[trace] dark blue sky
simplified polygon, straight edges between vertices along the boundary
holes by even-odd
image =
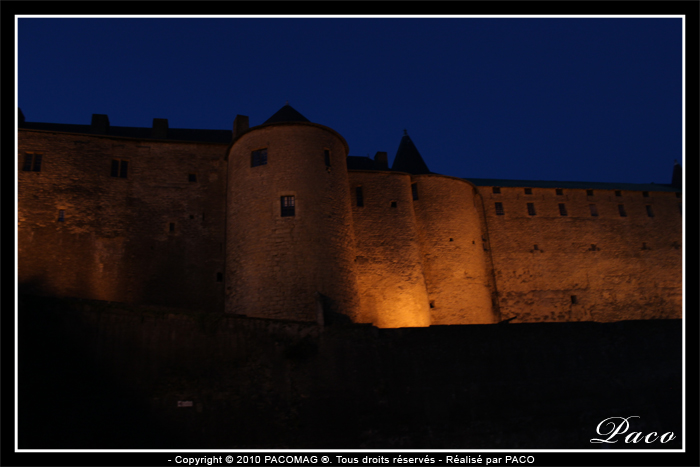
[[[251,125],[261,124],[287,101],[311,121],[330,126],[347,139],[351,155],[364,156],[387,150],[391,162],[405,128],[432,171],[457,177],[641,183],[670,183],[674,158],[682,163],[682,20],[678,18],[446,18],[442,19],[400,18],[253,19],[249,18],[119,18],[51,19],[22,18],[18,19],[18,104],[29,121],[88,124],[93,113],[108,114],[111,125],[151,127],[152,118],[167,118],[171,128],[230,129],[236,113],[250,116]]]

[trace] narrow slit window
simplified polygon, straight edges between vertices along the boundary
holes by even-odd
[[[217,272],[216,275],[216,281],[219,282],[223,282],[223,273],[219,272]]]
[[[267,164],[267,148],[256,150],[251,152],[251,167],[261,166]]]
[[[356,197],[356,206],[359,207],[364,207],[363,192],[362,186],[358,186],[355,191]]]
[[[330,150],[326,149],[324,149],[324,159],[326,167],[330,167],[331,166],[330,155]]]
[[[649,192],[645,191],[643,193],[642,191],[642,196],[646,198],[649,197]]]
[[[418,200],[418,192],[417,183],[414,183],[411,185],[413,201],[414,200]]]
[[[188,174],[188,181],[193,183],[197,182],[197,174],[193,173],[189,173],[191,174]]]
[[[575,295],[571,295],[570,298],[571,300],[571,304],[577,304],[578,302],[577,296]]]
[[[561,196],[563,195],[563,189],[556,189],[556,195]]]
[[[495,209],[496,215],[504,215],[504,211],[503,204],[500,202],[496,202],[495,205]]]
[[[281,196],[281,217],[291,217],[295,216],[295,196]]]
[[[534,203],[527,203],[527,210],[529,215],[531,216],[535,216],[536,214]]]
[[[58,222],[64,222],[65,220],[65,210],[59,210],[58,217]]]
[[[32,169],[32,171],[36,172],[40,172],[41,170],[42,154],[38,153],[34,153],[34,159]]]
[[[616,190],[615,192],[615,196],[617,197],[621,197],[622,195],[620,190]]]
[[[391,201],[391,205],[389,205],[393,208],[396,208],[397,206],[397,201]]]
[[[175,230],[175,223],[169,223],[169,232],[174,232]]]
[[[496,194],[500,194],[501,192],[501,187],[493,187],[493,193]]]
[[[531,195],[532,193],[532,189],[530,188],[526,188],[525,187],[524,192],[527,195]]]
[[[598,212],[597,207],[595,204],[590,204],[589,207],[591,215],[591,216],[596,217],[598,216]]]
[[[650,205],[646,205],[646,210],[648,217],[654,217],[654,212],[653,214],[652,206]]]
[[[25,153],[24,163],[23,167],[23,171],[31,171],[32,169],[34,154],[32,153]]]
[[[566,216],[568,215],[566,207],[564,203],[560,203],[558,204],[559,208],[560,216]]]
[[[618,207],[620,217],[627,217],[626,211],[624,205],[619,204]]]

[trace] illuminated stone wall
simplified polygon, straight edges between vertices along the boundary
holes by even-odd
[[[323,126],[309,123],[259,125],[242,135],[233,145],[228,161],[228,199],[226,311],[249,316],[310,321],[317,320],[317,293],[321,294],[325,309],[353,317],[359,311],[354,268],[355,253],[346,162],[347,144],[336,132]],[[295,196],[295,216],[281,217],[281,196]],[[251,167],[251,151],[267,148],[267,164]],[[330,168],[325,165],[324,154],[325,149],[330,150]]]
[[[380,327],[430,326],[430,313],[422,267],[422,257],[413,209],[410,174],[373,171],[350,171],[350,190],[353,202],[352,212],[357,244],[357,256],[358,288],[361,300],[362,312],[357,322],[370,322]],[[357,206],[357,187],[362,189],[363,206]]]
[[[24,130],[19,132],[18,211],[19,286],[21,290],[50,295],[216,310],[223,309],[223,282],[217,282],[217,273],[223,273],[224,213],[225,186],[224,169],[225,145],[217,144],[172,142]],[[26,152],[40,152],[43,157],[40,172],[22,170]],[[111,164],[114,159],[128,161],[127,178],[111,177]],[[196,174],[197,182],[189,182],[189,174]],[[65,221],[58,220],[60,210],[64,211]]]
[[[479,187],[484,198],[502,319],[515,318],[513,322],[564,321],[610,321],[631,319],[682,318],[682,288],[682,218],[679,207],[680,200],[673,192],[650,192],[647,198],[639,191],[623,191],[617,197],[614,190],[594,190],[591,197],[583,189],[563,189],[562,194],[557,196],[554,188],[532,188],[532,194],[525,194],[525,188],[501,187],[501,194],[493,194],[493,187]],[[503,203],[504,215],[496,215],[495,202]],[[535,206],[535,215],[528,215],[527,202]],[[559,203],[564,204],[568,215],[560,216]],[[618,205],[623,205],[627,216],[620,217]],[[595,205],[599,215],[592,217],[590,205]],[[648,217],[646,205],[650,206],[655,217]]]
[[[413,175],[418,197],[413,203],[424,257],[423,261],[428,293],[431,304],[431,324],[484,324],[496,322],[497,316],[492,305],[492,273],[490,268],[483,222],[479,214],[482,208],[474,187],[469,183],[459,179],[437,175]]]

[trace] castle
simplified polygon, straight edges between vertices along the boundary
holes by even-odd
[[[675,164],[671,185],[464,179],[431,173],[409,136],[404,133],[391,169],[384,151],[372,158],[349,156],[347,141],[333,129],[310,121],[287,104],[263,123],[249,128],[248,117],[237,115],[231,131],[169,128],[167,119],[154,119],[152,128],[112,127],[106,115],[93,115],[91,125],[26,122],[20,110],[18,138],[18,280],[20,292],[238,314],[253,317],[312,322],[343,319],[385,327],[417,327],[434,325],[582,321],[609,321],[682,317],[682,218],[680,165]]]

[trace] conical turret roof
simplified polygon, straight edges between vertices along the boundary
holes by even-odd
[[[399,145],[392,167],[392,170],[410,173],[413,174],[426,174],[431,173],[416,147],[408,135],[406,130],[404,130],[404,134]]]
[[[270,123],[293,122],[311,122],[287,103],[285,105],[268,119],[263,123],[266,124]]]
[[[675,188],[682,188],[682,169],[680,164],[675,159],[674,164],[671,185]]]

